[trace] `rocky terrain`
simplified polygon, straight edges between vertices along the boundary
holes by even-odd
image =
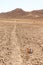
[[[39,25],[31,24],[33,25],[26,23],[27,24],[23,23],[25,24],[21,23],[23,24],[17,24],[17,29],[16,27],[17,31],[16,29],[17,33],[18,43],[19,43],[21,52],[21,56],[23,60],[23,65],[43,65],[43,25]],[[31,49],[31,50],[30,51],[30,49]]]
[[[29,12],[27,12],[21,9],[18,8],[9,12],[4,13],[0,13],[0,65],[43,65],[43,10],[36,10]]]
[[[15,19],[34,19],[38,18],[39,20],[39,18],[42,19],[43,19],[43,9],[41,10],[36,10],[32,11],[28,12],[30,11],[27,12],[19,8],[15,9],[11,11],[4,13],[5,12],[1,13],[0,14],[0,18],[8,19],[12,19],[10,18]]]
[[[27,21],[29,22],[25,22],[24,20],[22,20],[18,22],[16,21],[18,20],[14,21],[9,21],[5,20],[7,21],[3,20],[1,21],[0,19],[0,65],[43,65],[43,22],[41,23],[35,23],[33,22],[29,23],[30,20]],[[24,22],[21,22],[22,21]]]

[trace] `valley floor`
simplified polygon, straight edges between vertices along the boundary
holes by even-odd
[[[9,20],[11,21],[7,20],[0,20],[0,65],[43,65],[43,22],[40,22],[39,20],[38,24],[36,20],[35,22],[32,20]]]

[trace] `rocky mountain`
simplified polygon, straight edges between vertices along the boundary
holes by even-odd
[[[0,13],[0,18],[13,18],[16,19],[14,18],[19,19],[23,19],[36,18],[43,18],[43,10],[36,10],[29,12],[27,12],[21,9],[18,8],[9,12],[4,13]]]

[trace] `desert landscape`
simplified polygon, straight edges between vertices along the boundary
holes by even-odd
[[[0,65],[43,65],[43,10],[34,11],[30,12],[26,12],[20,9],[16,9],[10,12],[4,13],[0,13]]]

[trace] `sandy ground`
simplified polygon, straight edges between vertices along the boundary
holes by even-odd
[[[30,24],[30,19],[29,22],[25,22],[24,20],[18,21],[19,20],[13,21],[15,20],[11,21],[5,20],[0,20],[0,65],[43,65],[43,23],[33,23],[33,20]],[[20,22],[23,21],[22,23]]]

